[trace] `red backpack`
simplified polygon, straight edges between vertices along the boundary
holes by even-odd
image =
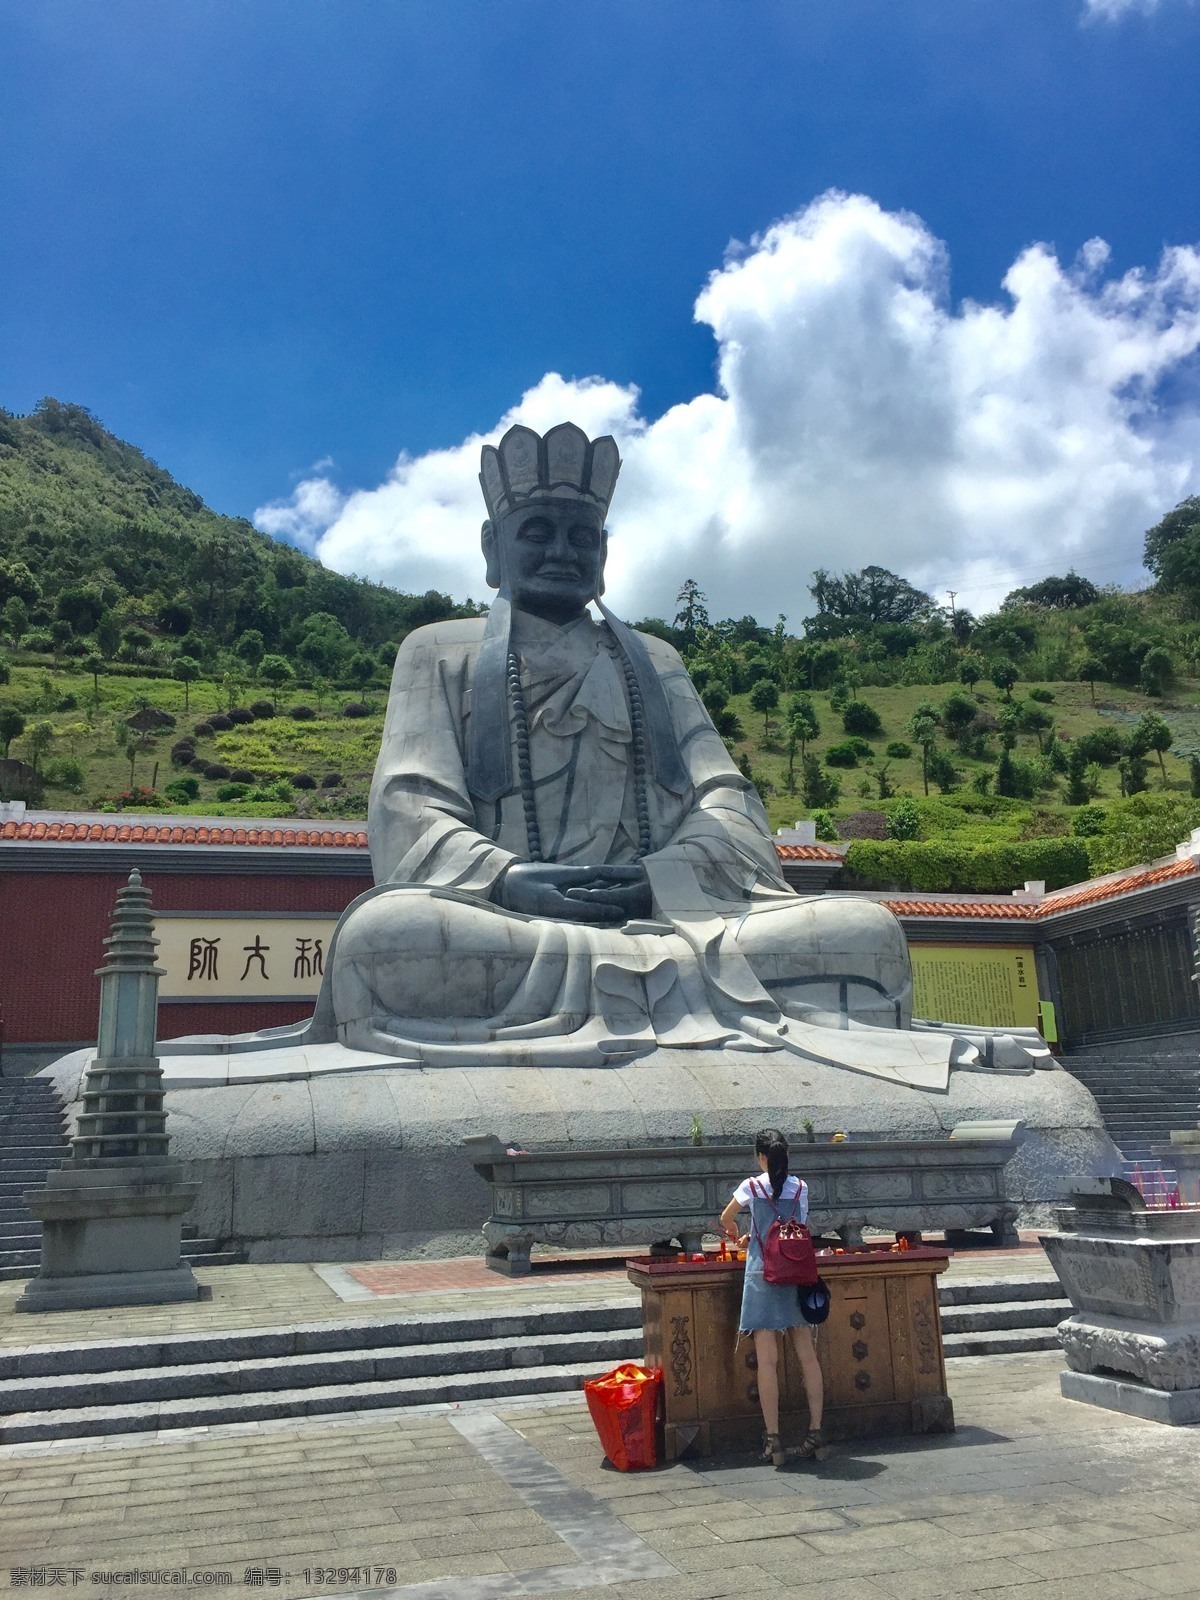
[[[793,1203],[791,1215],[781,1219],[769,1186],[762,1193],[757,1186],[758,1179],[749,1181],[751,1192],[756,1198],[769,1200],[776,1214],[767,1231],[765,1238],[760,1235],[751,1209],[751,1219],[762,1257],[764,1280],[769,1284],[799,1287],[808,1287],[817,1283],[819,1276],[816,1254],[808,1227],[795,1216],[802,1190],[798,1187]]]

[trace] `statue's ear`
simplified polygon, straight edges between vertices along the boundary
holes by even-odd
[[[597,583],[597,597],[602,596],[605,590],[604,574],[608,550],[608,528],[603,528],[601,534],[599,569]]]
[[[494,522],[489,519],[482,524],[481,543],[486,564],[485,573],[485,581],[490,588],[499,590],[500,584],[500,567],[498,535]]]

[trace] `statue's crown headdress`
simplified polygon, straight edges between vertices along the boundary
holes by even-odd
[[[490,517],[494,520],[534,499],[549,497],[585,500],[599,506],[602,516],[606,515],[621,465],[615,439],[606,435],[591,442],[577,425],[567,422],[553,427],[543,437],[524,425],[514,425],[503,436],[497,448],[486,444],[482,449],[480,482]]]

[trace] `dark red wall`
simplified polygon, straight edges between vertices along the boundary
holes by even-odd
[[[0,1006],[6,1042],[75,1042],[96,1037],[99,987],[94,974],[101,961],[117,890],[127,881],[127,872],[0,872]],[[141,870],[155,907],[160,910],[319,912],[338,914],[371,883],[362,876],[267,875],[156,873],[148,865]],[[300,1020],[312,1011],[308,1004],[258,1001],[250,1003],[162,1004],[158,1032],[164,1038],[202,1032],[243,1032]]]

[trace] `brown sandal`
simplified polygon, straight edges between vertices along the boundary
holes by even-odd
[[[764,1462],[770,1462],[777,1468],[783,1467],[787,1459],[780,1435],[776,1433],[765,1434],[764,1446],[760,1458]]]
[[[803,1441],[792,1453],[794,1459],[801,1460],[814,1459],[823,1460],[828,1452],[822,1431],[818,1428],[810,1428],[807,1432]]]

